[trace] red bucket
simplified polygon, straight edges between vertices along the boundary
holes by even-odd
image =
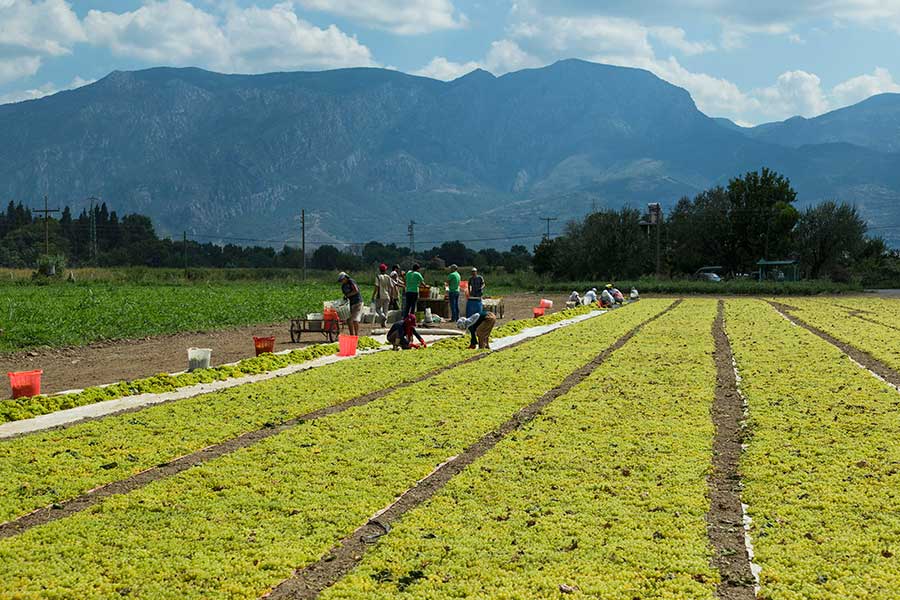
[[[539,305],[540,308],[548,309],[552,309],[553,307],[553,301],[548,299],[541,299]]]
[[[273,353],[275,345],[275,337],[257,337],[253,337],[255,347],[256,357],[263,353]]]
[[[543,307],[535,307],[537,308],[533,308],[533,314],[534,318],[538,318],[544,316],[545,312],[545,308]]]
[[[356,354],[358,343],[358,336],[349,335],[345,335],[339,335],[339,356],[355,356]]]
[[[13,399],[24,397],[30,397],[40,395],[42,369],[23,372],[8,372],[9,381],[12,389]]]

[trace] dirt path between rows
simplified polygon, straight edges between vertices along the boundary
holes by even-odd
[[[713,446],[713,472],[708,481],[710,500],[710,510],[707,516],[709,538],[715,552],[711,563],[720,573],[721,581],[717,588],[717,598],[724,600],[751,600],[755,598],[754,581],[744,537],[739,462],[742,450],[743,435],[741,425],[743,417],[743,402],[738,392],[731,347],[724,328],[724,301],[719,299],[718,312],[712,328],[715,347],[715,362],[717,373],[717,382],[714,402],[712,408],[712,417],[716,430]]]
[[[406,513],[429,499],[468,466],[484,455],[509,434],[520,428],[536,416],[549,404],[565,394],[589,376],[613,353],[624,345],[645,326],[677,307],[683,301],[679,299],[661,312],[639,324],[585,365],[569,375],[557,386],[547,392],[534,402],[516,412],[508,421],[441,465],[433,472],[404,493],[393,503],[364,525],[342,540],[318,561],[300,569],[290,578],[284,581],[263,597],[277,599],[303,599],[314,598],[341,579],[360,563],[371,542],[389,533],[391,525]]]
[[[301,343],[293,344],[290,337],[290,322],[276,323],[209,332],[185,333],[151,337],[142,339],[101,342],[84,346],[54,349],[39,349],[0,355],[0,375],[12,371],[42,370],[42,392],[46,394],[153,376],[160,373],[171,373],[183,370],[187,367],[187,347],[212,348],[212,366],[231,363],[254,356],[253,336],[276,338],[276,351],[300,348],[316,343],[327,342],[321,334],[305,334]],[[532,309],[543,296],[554,301],[553,313],[565,307],[565,296],[521,293],[504,296],[504,321],[532,317]],[[11,391],[5,378],[0,388],[0,398],[10,398]],[[372,329],[372,325],[361,324],[361,335],[367,335]],[[462,301],[460,310],[466,310]]]
[[[791,311],[797,309],[788,305],[774,301],[767,301],[774,309],[794,324],[803,328],[838,348],[844,353],[867,369],[876,374],[894,386],[900,388],[900,373],[869,354],[857,348],[838,339],[795,316]]]
[[[129,493],[161,479],[173,476],[192,467],[226,455],[288,430],[306,422],[342,412],[353,407],[361,406],[389,395],[394,392],[430,379],[454,368],[479,361],[491,355],[514,348],[538,338],[527,338],[490,353],[484,352],[433,370],[409,381],[353,398],[334,405],[321,408],[280,423],[249,432],[166,462],[122,480],[103,485],[72,499],[54,504],[5,523],[0,523],[0,539],[17,535],[31,528],[70,516],[96,505],[107,497]],[[145,407],[141,407],[124,412],[135,412]]]

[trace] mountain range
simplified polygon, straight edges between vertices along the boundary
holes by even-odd
[[[308,244],[380,241],[407,244],[408,222],[415,221],[415,244],[419,248],[454,239],[473,240],[472,246],[534,245],[544,229],[544,217],[555,218],[554,230],[594,209],[659,202],[670,208],[679,199],[766,165],[786,175],[798,191],[801,208],[829,198],[855,203],[874,231],[900,247],[900,211],[900,94],[884,94],[813,119],[793,118],[748,129],[701,113],[687,92],[643,70],[566,59],[546,67],[496,76],[479,69],[449,83],[376,68],[228,76],[192,68],[115,72],[90,85],[36,100],[0,106],[0,200],[20,200],[37,207],[46,193],[52,206],[84,207],[89,196],[101,197],[114,211],[147,213],[161,233],[207,241],[274,244],[300,240],[299,211],[306,210]]]

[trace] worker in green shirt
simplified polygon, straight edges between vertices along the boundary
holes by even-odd
[[[420,266],[417,262],[406,275],[406,289],[403,313],[404,316],[415,313],[419,294],[419,289],[424,283],[424,278],[420,272]]]
[[[450,272],[447,277],[448,289],[448,296],[451,312],[451,318],[453,322],[457,321],[459,318],[459,309],[458,304],[460,293],[460,285],[461,277],[458,271],[458,267],[455,263],[449,266]]]

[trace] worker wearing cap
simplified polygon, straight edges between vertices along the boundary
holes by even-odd
[[[485,282],[483,277],[478,274],[478,269],[473,267],[471,271],[471,276],[468,281],[468,299],[466,305],[466,318],[470,317],[481,312],[483,308],[483,295],[485,287]]]
[[[612,284],[607,284],[600,296],[601,305],[604,307],[611,307],[614,305],[615,301],[612,295],[612,291],[613,287]]]
[[[348,302],[350,306],[350,315],[347,321],[348,331],[350,335],[359,336],[359,323],[361,318],[362,306],[362,298],[360,290],[356,282],[344,272],[340,272],[338,280],[341,284],[343,296]]]
[[[459,319],[459,307],[458,305],[460,293],[460,284],[461,278],[456,264],[451,264],[449,268],[450,271],[447,277],[448,293],[448,299],[451,311],[451,318],[454,322]]]
[[[381,324],[382,327],[386,325],[387,313],[391,300],[391,295],[394,285],[389,274],[387,272],[387,265],[383,263],[379,265],[379,272],[376,276],[375,281],[375,287],[372,300],[375,306],[375,321]]]
[[[584,305],[589,305],[594,304],[597,300],[597,288],[593,288],[585,292],[584,297]]]
[[[414,314],[408,314],[404,319],[394,323],[388,332],[387,337],[387,341],[391,344],[394,350],[406,350],[419,347],[423,348],[427,348],[427,344],[416,328],[416,318]],[[414,337],[418,339],[422,346],[416,345],[413,341]]]
[[[473,349],[477,347],[481,349],[490,349],[489,344],[490,334],[496,323],[496,317],[493,312],[482,310],[466,318],[461,318],[457,320],[457,327],[461,330],[469,330],[471,337],[469,349]]]

